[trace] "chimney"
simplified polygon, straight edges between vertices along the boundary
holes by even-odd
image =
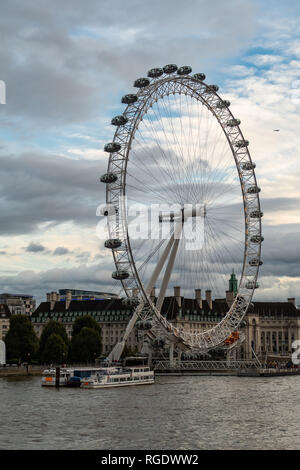
[[[47,298],[47,302],[50,302],[50,293],[47,293],[47,297],[45,298]]]
[[[67,311],[72,300],[72,294],[70,290],[66,291],[66,302],[65,307]]]
[[[234,292],[232,291],[226,291],[226,301],[229,307],[231,306],[234,300]]]
[[[153,303],[155,302],[155,298],[156,294],[155,291],[155,287],[151,290],[150,295],[150,299]]]
[[[50,304],[50,311],[52,311],[54,307],[56,300],[56,292],[52,292],[49,294]],[[48,296],[47,297],[48,299]]]
[[[206,295],[206,300],[208,304],[210,310],[212,310],[212,301],[211,290],[207,290],[205,291]]]
[[[177,287],[174,287],[174,297],[175,297],[178,304],[179,308],[181,308],[181,297],[180,292],[181,288],[179,286],[175,286]]]
[[[201,289],[195,289],[195,297],[198,305],[201,310],[202,308],[202,304]]]
[[[289,298],[286,300],[290,303],[292,303],[296,308],[296,300],[294,296],[293,298]]]

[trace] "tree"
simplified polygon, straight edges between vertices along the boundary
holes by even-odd
[[[97,356],[101,354],[102,347],[101,340],[101,332],[100,328],[95,329],[83,326],[77,335],[76,333],[72,338],[69,354],[69,358],[71,362],[93,362]]]
[[[41,363],[42,362],[49,362],[45,356],[45,348],[48,340],[50,336],[54,334],[59,336],[62,340],[66,346],[66,347],[68,351],[69,344],[69,340],[64,326],[62,323],[55,320],[50,320],[45,327],[41,335],[40,342],[39,355]]]
[[[99,325],[96,320],[89,315],[85,315],[77,318],[74,323],[72,330],[72,337],[80,333],[80,332],[84,327],[93,329],[97,331],[98,331],[99,335],[101,335],[101,329]]]
[[[4,340],[6,344],[7,360],[16,359],[20,362],[28,362],[32,359],[36,359],[39,347],[39,341],[29,317],[22,314],[15,314],[10,317],[10,328],[6,335]]]
[[[68,351],[68,347],[60,335],[53,332],[47,339],[44,347],[43,354],[43,358],[44,362],[49,363],[60,363],[64,362],[67,356]]]

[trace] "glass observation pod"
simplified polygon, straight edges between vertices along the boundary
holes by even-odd
[[[126,124],[128,121],[128,119],[123,115],[119,115],[112,118],[111,123],[113,125],[118,126]]]
[[[106,216],[112,216],[117,214],[118,212],[118,207],[113,205],[105,205],[105,206],[101,208],[100,213],[101,215]]]
[[[165,340],[164,338],[156,338],[153,342],[154,347],[160,348],[164,346],[166,341]]]
[[[123,280],[128,278],[129,277],[129,273],[125,270],[117,270],[112,273],[112,278],[118,280]]]
[[[240,125],[241,123],[240,119],[230,119],[227,123],[226,125],[229,127],[235,127]]]
[[[127,94],[122,97],[121,102],[125,104],[131,104],[135,103],[138,99],[137,95],[133,94]]]
[[[180,75],[187,75],[191,73],[192,71],[192,67],[188,66],[183,66],[179,68],[178,67],[177,74]]]
[[[127,307],[131,307],[133,308],[138,306],[140,302],[140,299],[137,297],[128,297],[123,299],[122,300],[122,305],[126,306]]]
[[[119,239],[109,239],[105,241],[104,245],[106,248],[113,249],[119,248],[122,244],[122,241]]]
[[[213,85],[207,85],[207,87],[205,91],[205,93],[212,94],[210,93],[216,92],[220,89],[219,88],[217,85],[211,84]]]
[[[161,76],[164,72],[162,68],[154,68],[149,70],[147,76],[151,78],[157,78]]]
[[[163,67],[163,72],[166,74],[170,74],[176,72],[178,67],[176,66],[178,65],[173,64],[169,64]]]
[[[255,186],[251,186],[247,188],[247,193],[252,194],[259,193],[261,190],[258,186],[254,185]]]
[[[105,173],[107,174],[103,174],[100,178],[100,182],[107,183],[107,184],[112,183],[116,181],[117,181],[118,177],[113,173]]]
[[[262,261],[257,258],[254,258],[250,260],[249,263],[250,266],[261,266],[263,263],[263,261]]]
[[[141,88],[148,86],[150,84],[150,80],[147,78],[140,78],[136,80],[135,79],[134,86],[134,87]]]
[[[216,107],[221,109],[228,108],[230,105],[230,101],[226,100],[220,100],[216,105]]]
[[[249,141],[247,140],[240,140],[236,142],[235,141],[234,146],[237,148],[243,148],[249,146]]]
[[[119,143],[115,142],[109,142],[111,143],[107,143],[104,147],[104,151],[110,153],[117,152],[121,149],[121,145]]]
[[[193,75],[193,79],[194,78],[200,81],[204,81],[206,77],[207,76],[203,73],[197,73]]]
[[[252,162],[244,162],[246,163],[242,163],[241,166],[242,170],[248,171],[252,170],[256,168],[256,164]]]
[[[256,282],[253,281],[249,281],[247,282],[245,287],[248,289],[254,289],[259,288],[259,284]]]
[[[256,211],[252,211],[250,214],[250,218],[259,218],[263,217],[263,212],[262,212],[258,210],[254,210]]]
[[[250,241],[253,243],[260,243],[264,241],[264,237],[260,235],[255,235],[251,237]]]
[[[144,320],[139,320],[141,321],[136,322],[136,328],[140,330],[150,330],[152,327],[152,322],[148,320],[142,321]]]

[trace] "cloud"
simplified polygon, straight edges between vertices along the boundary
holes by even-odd
[[[99,183],[99,177],[106,169],[106,161],[80,160],[49,154],[33,152],[16,155],[0,155],[0,162],[2,170],[0,176],[0,197],[1,219],[0,234],[22,234],[29,233],[37,229],[39,225],[48,222],[52,222],[56,224],[71,221],[82,224],[97,224],[96,209],[100,201],[104,201],[104,185]]]
[[[107,157],[103,151],[104,143],[111,140],[114,130],[110,124],[110,117],[125,110],[119,99],[124,93],[134,91],[132,85],[135,78],[146,75],[148,69],[170,63],[193,66],[193,71],[204,71],[212,84],[219,77],[222,96],[231,101],[231,109],[242,121],[242,130],[250,142],[250,152],[257,164],[257,175],[262,197],[264,246],[258,298],[277,298],[298,295],[300,287],[298,234],[300,229],[299,150],[299,102],[295,99],[298,89],[293,86],[299,78],[300,65],[297,15],[298,3],[292,2],[293,8],[277,1],[272,9],[251,0],[229,2],[197,0],[173,0],[142,2],[117,0],[113,2],[90,0],[87,6],[78,0],[63,3],[55,0],[50,5],[42,2],[11,0],[0,9],[1,43],[0,47],[1,77],[7,83],[7,104],[1,107],[0,237],[7,241],[1,254],[4,268],[7,263],[17,274],[0,274],[0,284],[9,290],[34,292],[40,299],[45,291],[62,288],[64,284],[93,289],[114,288],[110,273],[114,269],[112,259],[106,254],[98,264],[98,247],[93,238],[97,222],[96,207],[105,200],[105,187],[99,183],[99,176],[106,171]],[[26,245],[44,247],[43,257],[29,255],[38,251],[27,250],[22,259],[20,254]],[[69,256],[71,267],[59,266],[64,261],[63,253]],[[135,181],[131,194],[138,198],[139,189]],[[231,257],[225,257],[225,251],[221,254],[229,266]],[[148,171],[160,171],[153,165]],[[273,128],[280,128],[280,133],[274,133]],[[180,279],[179,269],[174,280]],[[135,175],[142,174],[142,166]]]
[[[36,253],[40,252],[44,252],[46,249],[43,245],[35,243],[31,243],[27,246],[26,251],[29,252]]]
[[[120,0],[114,2],[89,0],[88,8],[78,0],[72,1],[72,6],[56,1],[51,2],[51,6],[31,0],[25,4],[19,0],[8,2],[1,12],[0,24],[2,35],[0,58],[3,79],[7,84],[7,104],[4,111],[4,122],[10,127],[15,116],[18,120],[18,127],[34,132],[31,125],[54,127],[58,125],[78,124],[98,117],[103,108],[112,105],[111,95],[118,95],[120,89],[129,89],[135,77],[145,74],[150,67],[172,62],[193,63],[197,67],[206,65],[214,69],[212,54],[221,61],[224,56],[236,54],[254,31],[254,7],[252,1],[246,0],[242,3],[237,0],[232,0],[230,4],[218,0],[213,3],[207,1],[189,0],[184,4],[177,0],[153,1],[140,3],[130,0],[125,4]],[[199,57],[199,46],[201,50],[201,61]]]
[[[70,250],[68,248],[62,247],[57,247],[53,253],[53,255],[58,256],[60,256],[65,255],[70,253]]]

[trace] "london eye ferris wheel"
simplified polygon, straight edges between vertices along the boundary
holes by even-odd
[[[204,73],[192,73],[191,67],[171,64],[149,70],[147,78],[139,78],[134,82],[137,92],[123,96],[122,102],[126,107],[123,114],[114,117],[110,123],[116,128],[113,140],[104,146],[109,155],[107,173],[100,178],[106,185],[106,206],[103,213],[107,216],[109,237],[105,244],[112,252],[116,268],[111,277],[121,281],[126,295],[124,303],[134,310],[122,342],[118,343],[111,354],[110,359],[118,359],[128,336],[137,321],[153,333],[153,338],[164,338],[171,343],[195,351],[206,351],[220,346],[232,332],[238,328],[250,304],[257,282],[262,242],[261,225],[262,215],[254,165],[249,152],[249,143],[244,137],[240,128],[240,120],[232,115],[229,101],[221,98],[216,85],[206,84]],[[205,331],[194,333],[172,325],[160,311],[171,286],[180,286],[182,295],[190,297],[194,289],[210,290],[215,297],[223,297],[229,274],[233,267],[239,278],[238,292],[221,322]],[[154,301],[153,288],[157,294]]]

